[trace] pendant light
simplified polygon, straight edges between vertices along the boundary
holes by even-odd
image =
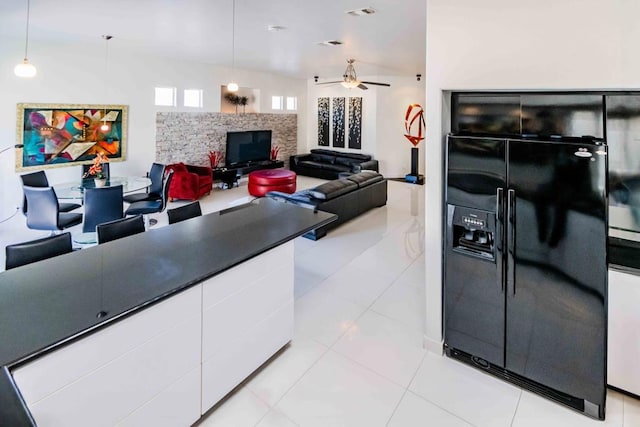
[[[108,77],[108,42],[114,37],[110,35],[102,35],[102,37],[105,41],[105,70],[104,74],[105,76],[105,81]],[[103,117],[102,124],[100,130],[104,133],[109,132],[110,128],[109,124],[107,124],[106,119],[106,104],[104,104]],[[104,85],[105,91],[105,100],[107,91],[108,93],[106,81]]]
[[[232,24],[232,81],[226,85],[229,92],[237,92],[239,88],[238,84],[233,81],[233,77],[235,68],[235,8],[236,2],[233,0]]]
[[[30,0],[27,0],[27,12],[26,29],[25,52],[23,62],[19,64],[14,68],[14,72],[16,76],[24,78],[33,78],[37,73],[35,66],[28,61],[28,51],[29,31],[30,9]]]

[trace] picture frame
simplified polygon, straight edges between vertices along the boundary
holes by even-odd
[[[108,157],[110,162],[126,161],[128,121],[128,105],[73,104],[54,104],[20,103],[17,105],[16,146],[15,171],[37,170],[86,164],[91,164],[99,151]]]

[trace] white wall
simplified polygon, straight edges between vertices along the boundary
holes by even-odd
[[[338,151],[350,151],[373,155],[379,161],[381,174],[390,177],[400,177],[410,172],[410,150],[412,146],[404,137],[404,118],[407,106],[412,103],[418,103],[424,105],[425,94],[424,89],[424,81],[417,82],[415,77],[410,78],[397,76],[358,76],[361,80],[391,83],[391,87],[378,87],[370,84],[368,90],[352,89],[347,89],[338,84],[334,85],[316,86],[313,80],[308,80],[307,111],[309,112],[306,125],[307,137],[307,145],[302,152],[318,147],[317,140],[317,99],[321,97],[346,97],[355,96],[363,98],[362,137],[362,150],[353,150],[346,147]],[[323,148],[334,149],[330,146]]]
[[[501,89],[525,90],[560,89],[638,89],[640,82],[640,58],[636,46],[640,33],[636,20],[640,13],[640,2],[625,0],[555,0],[488,0],[481,2],[474,0],[428,0],[427,5],[427,93],[426,114],[428,127],[429,153],[427,160],[427,180],[425,234],[427,320],[425,328],[425,342],[428,348],[439,352],[442,338],[441,310],[442,214],[442,167],[444,135],[449,130],[446,90]]]
[[[0,149],[16,144],[16,104],[21,102],[38,103],[125,104],[129,106],[128,149],[127,161],[112,164],[111,169],[114,174],[144,175],[155,158],[155,123],[157,111],[220,111],[220,87],[231,79],[231,69],[199,63],[180,62],[128,52],[125,42],[114,37],[109,43],[109,74],[105,75],[105,53],[103,40],[88,44],[58,45],[30,44],[29,59],[37,66],[38,74],[35,79],[20,79],[13,74],[13,68],[22,59],[24,40],[4,40],[0,47]],[[271,112],[271,95],[298,96],[298,132],[299,146],[306,144],[306,81],[268,74],[236,69],[233,77],[241,86],[260,89],[261,98],[260,112]],[[22,192],[19,177],[15,174],[13,152],[0,153],[0,221],[21,204]],[[204,89],[204,109],[154,107],[154,90],[155,86],[177,87],[179,104],[182,100],[182,89],[199,88]],[[56,183],[79,179],[80,166],[47,169],[48,181]]]
[[[403,177],[411,171],[411,149],[413,145],[404,137],[405,131],[405,115],[408,106],[414,102],[424,107],[425,95],[424,79],[418,82],[415,77],[396,77],[382,77],[380,81],[391,83],[391,88],[378,90],[377,115],[377,131],[376,135],[377,145],[377,151],[376,156],[379,160],[381,169],[384,175],[390,177]],[[422,154],[429,143],[422,141],[418,147]],[[424,174],[425,164],[420,156],[419,171]],[[417,122],[411,132],[417,134]]]

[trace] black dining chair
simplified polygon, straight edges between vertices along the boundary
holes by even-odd
[[[82,173],[81,177],[83,180],[87,180],[94,179],[95,177],[91,175],[87,175],[89,170],[93,165],[94,164],[85,164],[83,165],[82,166]],[[109,163],[105,162],[106,163],[101,163],[102,171],[103,174],[106,179],[109,179],[110,175]]]
[[[153,163],[149,175],[151,182],[147,192],[143,192],[126,195],[123,198],[125,202],[132,203],[141,201],[160,200],[162,197],[162,191],[163,179],[165,172],[165,164]]]
[[[170,170],[165,177],[163,181],[162,196],[160,200],[152,200],[135,202],[129,205],[125,212],[125,216],[136,215],[145,215],[153,213],[159,213],[164,211],[168,202],[168,194],[170,185],[173,175],[173,170]]]
[[[144,219],[141,214],[133,217],[125,218],[105,223],[98,224],[96,228],[98,240],[98,244],[100,244],[143,232],[145,231]]]
[[[201,207],[199,201],[195,201],[186,205],[171,209],[167,209],[168,219],[169,224],[173,224],[179,222],[196,217],[201,216],[202,214]]]
[[[20,176],[22,180],[23,186],[38,187],[44,188],[49,187],[49,183],[45,171],[38,171],[32,173],[24,174]],[[59,210],[62,212],[69,212],[76,209],[81,207],[81,205],[76,203],[59,202]],[[28,206],[26,196],[23,196],[23,200],[22,211],[25,216],[27,214]]]
[[[96,231],[96,226],[99,224],[116,220],[124,217],[122,196],[123,198],[123,185],[95,188],[86,188],[84,195],[84,215],[83,232],[87,233]]]
[[[26,218],[28,228],[39,230],[49,230],[53,233],[60,230],[74,226],[82,222],[83,215],[78,213],[70,213],[60,212],[58,200],[54,189],[50,187],[45,188],[24,186],[23,190],[27,200],[29,207]]]
[[[73,248],[72,249],[71,233],[64,233],[26,242],[6,246],[5,251],[6,255],[5,262],[5,269],[7,270],[60,255],[72,252]]]

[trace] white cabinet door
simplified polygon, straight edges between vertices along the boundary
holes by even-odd
[[[289,242],[257,257],[242,265],[203,283],[202,408],[203,413],[213,406],[229,392],[293,338],[293,308],[294,262],[293,242]]]
[[[610,385],[640,396],[640,276],[609,270],[608,333],[608,370],[607,381]]]
[[[33,361],[15,370],[14,377],[18,386],[25,397],[27,404],[39,426],[112,426],[146,405],[173,387],[191,387],[189,394],[197,398],[201,392],[198,380],[181,384],[180,379],[200,373],[201,349],[201,285],[197,285],[141,312],[118,322],[99,333],[85,337],[80,340]],[[176,414],[177,418],[188,420],[184,425],[188,425],[199,418],[199,405],[176,405],[175,411],[182,409],[192,412],[187,414]],[[106,361],[99,357],[103,352],[110,355]],[[94,354],[99,362],[86,359]],[[43,395],[40,388],[53,391]],[[51,372],[53,365],[59,370]]]

